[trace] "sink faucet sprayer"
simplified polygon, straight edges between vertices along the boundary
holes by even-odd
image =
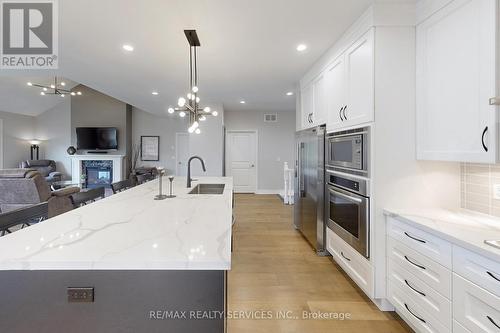
[[[205,164],[202,158],[198,156],[193,156],[191,157],[190,157],[187,164],[188,164],[187,175],[187,188],[190,188],[191,186],[192,179],[191,178],[191,161],[194,159],[198,159],[201,163],[203,171],[206,172]]]

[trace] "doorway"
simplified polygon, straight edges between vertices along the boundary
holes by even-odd
[[[187,161],[189,157],[189,133],[176,133],[176,176],[187,176]]]
[[[257,131],[251,130],[244,130],[240,131],[227,131],[226,138],[226,152],[225,156],[226,166],[226,174],[233,177],[233,185],[235,193],[255,193],[257,189],[257,160],[258,152]]]

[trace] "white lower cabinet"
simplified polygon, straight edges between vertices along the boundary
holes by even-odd
[[[500,332],[500,262],[493,260],[449,242],[404,221],[400,221],[393,217],[387,217],[387,298],[404,320],[418,332],[491,333]],[[426,242],[413,241],[412,236]],[[452,257],[452,266],[446,267]]]
[[[373,270],[370,262],[356,251],[342,239],[327,227],[327,249],[333,258],[364,292],[371,298],[373,298],[374,292],[374,283]]]

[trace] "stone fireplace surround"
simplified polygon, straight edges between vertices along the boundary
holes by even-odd
[[[111,161],[113,166],[112,169],[112,183],[117,182],[125,179],[125,155],[98,154],[84,154],[80,155],[71,155],[71,168],[72,182],[75,184],[81,184],[81,177],[84,171],[82,165],[82,161]]]

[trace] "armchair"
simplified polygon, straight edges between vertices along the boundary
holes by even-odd
[[[20,168],[27,169],[34,169],[40,173],[50,185],[51,183],[62,180],[62,173],[56,171],[56,162],[52,160],[28,160],[20,163]]]
[[[49,218],[71,210],[73,207],[70,195],[80,191],[79,187],[69,187],[54,191],[51,190],[44,177],[35,169],[5,169],[0,171],[0,212],[3,213],[44,202],[48,202],[48,214]]]

